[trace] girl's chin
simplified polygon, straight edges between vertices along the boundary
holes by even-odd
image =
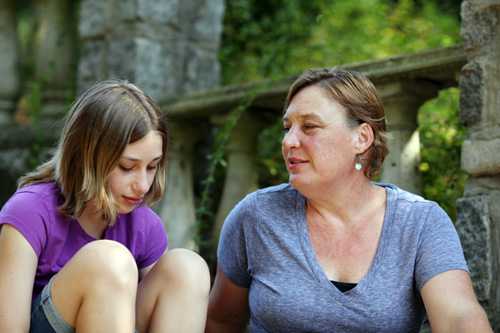
[[[133,211],[136,207],[137,206],[128,206],[120,205],[118,208],[118,213],[121,214],[127,214]]]

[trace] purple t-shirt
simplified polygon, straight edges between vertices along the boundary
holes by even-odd
[[[32,246],[38,258],[38,263],[33,292],[33,297],[37,296],[52,276],[58,272],[73,256],[81,247],[96,239],[86,233],[75,219],[66,217],[59,213],[57,208],[61,202],[62,198],[58,186],[53,182],[25,186],[18,190],[5,204],[0,212],[0,225],[9,224],[16,228]],[[104,231],[103,239],[114,240],[126,246],[132,253],[139,269],[146,267],[157,261],[167,248],[167,237],[160,218],[147,205],[143,204],[127,214],[119,214],[116,223]]]

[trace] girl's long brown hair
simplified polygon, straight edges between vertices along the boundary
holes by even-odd
[[[55,152],[52,158],[33,171],[20,178],[18,186],[22,187],[30,184],[55,181],[60,188],[63,200],[58,210],[65,216],[77,217],[81,215],[87,202],[93,200],[97,208],[101,210],[104,218],[113,224],[118,213],[114,200],[107,186],[107,177],[116,166],[127,144],[137,141],[154,129],[163,137],[163,154],[153,183],[144,200],[150,204],[160,199],[164,192],[168,136],[166,121],[154,101],[134,85],[125,81],[112,81],[100,82],[90,88],[75,101],[68,114]]]

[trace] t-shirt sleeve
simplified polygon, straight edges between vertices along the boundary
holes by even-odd
[[[147,229],[145,233],[146,236],[145,241],[145,246],[143,254],[137,263],[140,270],[156,262],[163,254],[166,250],[168,246],[168,242],[167,235],[160,217],[150,210],[148,218]]]
[[[217,252],[218,266],[231,281],[241,287],[248,288],[251,281],[251,277],[249,273],[247,251],[245,233],[245,224],[252,223],[252,209],[253,197],[251,194],[236,205],[227,217],[221,231]]]
[[[468,268],[464,256],[462,247],[456,230],[451,220],[444,210],[436,204],[433,203],[428,212],[427,217],[419,238],[416,261],[415,274],[416,283],[419,290],[423,287],[425,283],[433,277],[441,273],[451,270],[463,270],[468,272]]]
[[[47,240],[47,211],[42,198],[37,194],[27,191],[21,189],[16,192],[5,204],[0,212],[0,227],[6,224],[10,225],[20,232],[33,248],[37,256],[39,257]]]

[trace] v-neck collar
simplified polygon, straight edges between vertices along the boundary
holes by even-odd
[[[394,207],[396,200],[397,193],[390,185],[377,183],[376,185],[383,187],[386,192],[386,206],[384,214],[384,219],[376,251],[369,269],[366,273],[353,289],[343,293],[334,286],[333,286],[323,269],[319,263],[313,248],[308,229],[306,213],[306,199],[297,190],[296,195],[295,215],[296,228],[305,257],[313,274],[320,284],[330,290],[333,296],[340,297],[348,297],[354,294],[363,292],[368,287],[371,277],[376,273],[380,266],[380,262],[384,258],[384,254],[386,247],[388,230],[393,223]]]

